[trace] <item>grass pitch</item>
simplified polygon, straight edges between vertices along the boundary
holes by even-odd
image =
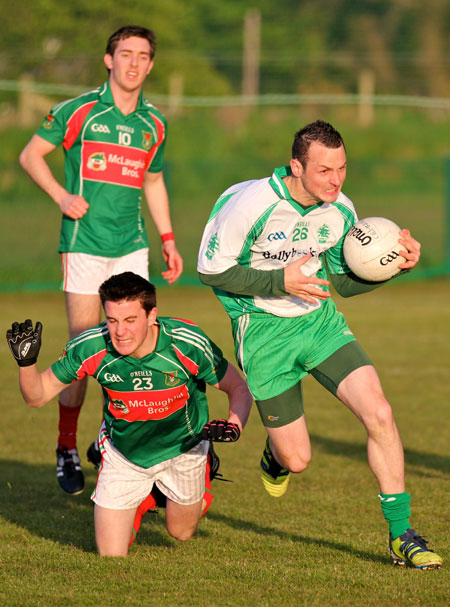
[[[3,420],[0,431],[0,601],[6,606],[167,605],[181,607],[346,605],[448,605],[450,554],[448,507],[449,456],[448,451],[448,362],[450,353],[449,282],[403,283],[401,279],[370,294],[347,300],[336,297],[337,304],[377,367],[403,437],[406,456],[407,488],[412,495],[412,524],[445,559],[443,570],[426,572],[392,567],[387,554],[387,530],[377,498],[377,485],[366,464],[364,429],[349,412],[309,377],[305,382],[305,408],[312,440],[313,460],[307,472],[292,478],[288,492],[280,501],[267,496],[257,473],[265,434],[255,408],[239,443],[218,446],[222,473],[234,483],[213,482],[215,501],[194,538],[183,545],[170,538],[164,528],[163,513],[147,516],[127,559],[99,558],[95,552],[92,505],[88,497],[95,484],[95,473],[86,462],[85,451],[98,430],[101,415],[99,387],[91,380],[86,403],[79,420],[79,443],[87,484],[84,494],[74,497],[63,494],[56,483],[54,450],[57,430],[57,409],[54,401],[39,411],[25,408],[17,386],[17,368],[3,340],[0,350]],[[67,338],[63,294],[45,294],[2,294],[0,298],[4,327],[29,317],[44,323],[43,346],[39,362],[41,371],[58,356]],[[234,361],[229,323],[223,310],[209,290],[173,287],[159,289],[159,313],[194,319]],[[210,389],[211,416],[225,415],[226,406],[222,395]]]

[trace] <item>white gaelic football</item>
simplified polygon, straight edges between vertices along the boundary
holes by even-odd
[[[345,238],[343,249],[346,262],[352,272],[362,279],[375,282],[387,280],[401,272],[397,265],[404,263],[406,259],[398,253],[406,248],[398,243],[400,227],[390,220],[382,217],[371,217],[360,220],[350,229]]]

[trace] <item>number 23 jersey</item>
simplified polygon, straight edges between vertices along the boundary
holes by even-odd
[[[93,376],[102,387],[104,398],[104,415],[107,431],[116,448],[131,462],[146,468],[188,451],[200,442],[200,433],[203,426],[208,420],[208,409],[205,384],[216,385],[225,375],[228,364],[221,351],[196,324],[186,321],[170,318],[158,318],[160,332],[155,350],[141,359],[120,355],[114,348],[105,322],[82,333],[68,343],[59,360],[51,366],[55,375],[62,383],[70,383],[87,375]]]

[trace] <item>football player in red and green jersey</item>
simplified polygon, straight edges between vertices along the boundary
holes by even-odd
[[[205,473],[210,440],[229,441],[237,440],[250,412],[252,398],[245,383],[234,366],[224,358],[221,351],[198,326],[189,321],[158,316],[154,287],[145,279],[131,272],[111,276],[100,288],[100,295],[104,308],[106,321],[82,333],[68,343],[58,361],[40,374],[36,364],[41,341],[42,324],[37,323],[34,330],[31,321],[15,323],[7,333],[7,341],[18,364],[20,386],[26,405],[41,408],[69,384],[85,376],[93,376],[102,387],[104,398],[104,419],[99,438],[102,461],[96,487],[91,498],[95,503],[95,531],[98,550],[101,555],[123,556],[127,554],[135,518],[139,507],[155,486],[166,498],[166,523],[169,534],[182,541],[189,539],[195,531],[204,508]],[[208,423],[207,384],[226,392],[229,402],[228,419]]]
[[[152,68],[156,45],[154,33],[146,28],[126,25],[113,34],[108,41],[104,61],[110,76],[105,84],[76,98],[64,101],[54,106],[40,128],[20,154],[20,163],[33,180],[53,199],[63,213],[59,250],[62,256],[63,286],[65,292],[70,339],[99,322],[102,313],[97,287],[111,275],[131,270],[148,279],[148,240],[141,211],[142,190],[153,220],[162,240],[162,254],[168,268],[161,274],[170,283],[176,282],[182,271],[183,261],[176,248],[170,214],[169,201],[162,170],[167,127],[165,117],[142,96],[142,86]],[[57,476],[62,489],[73,494],[81,493],[85,485],[76,445],[77,420],[85,397],[86,379],[70,385],[60,396],[60,419],[57,446]],[[64,147],[66,186],[61,185],[51,172],[46,157],[58,146]]]

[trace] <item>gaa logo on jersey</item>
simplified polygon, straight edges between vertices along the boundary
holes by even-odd
[[[180,383],[181,379],[177,377],[177,375],[178,371],[176,369],[175,371],[167,372],[163,372],[163,373],[165,377],[165,384],[169,386],[174,386]]]
[[[97,171],[104,171],[107,167],[106,158],[105,154],[101,152],[96,152],[98,153],[91,154],[88,159],[87,166],[89,169]]]
[[[120,399],[112,399],[112,402],[113,408],[125,414],[129,414],[129,410],[128,407],[124,401]]]
[[[146,131],[142,131],[142,135],[143,139],[142,140],[142,144],[143,148],[147,150],[147,151],[150,150],[152,143],[153,137],[152,133]]]
[[[286,236],[284,232],[282,231],[278,232],[274,232],[269,234],[268,239],[270,241],[274,241],[279,240],[286,239]]]
[[[110,134],[111,132],[108,126],[104,124],[94,123],[91,128],[92,131],[95,132]]]
[[[122,382],[124,381],[119,375],[111,373],[105,373],[104,377],[106,381],[111,382]]]

